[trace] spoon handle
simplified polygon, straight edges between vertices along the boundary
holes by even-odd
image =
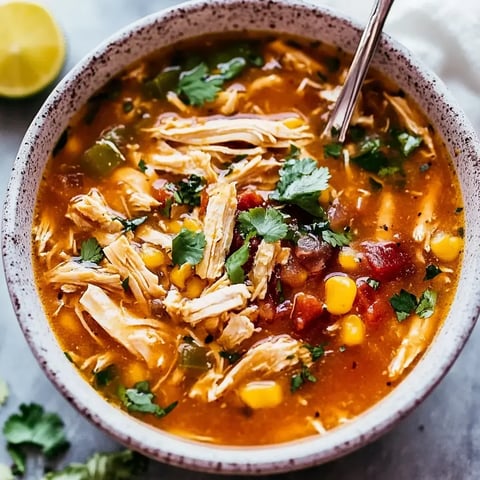
[[[392,5],[394,0],[377,0],[370,15],[369,21],[362,35],[344,84],[322,135],[329,137],[334,136],[338,136],[338,140],[343,143],[345,139],[346,134],[353,112],[359,92],[378,43],[382,29],[389,11]],[[333,130],[336,135],[331,135]]]

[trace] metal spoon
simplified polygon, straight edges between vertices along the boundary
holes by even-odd
[[[362,35],[344,84],[326,125],[322,135],[326,137],[335,137],[341,143],[345,142],[345,137],[362,84],[379,41],[381,32],[386,19],[394,0],[377,0],[371,12],[367,26]]]

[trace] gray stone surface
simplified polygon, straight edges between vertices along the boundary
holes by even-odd
[[[424,479],[480,479],[480,422],[478,412],[480,408],[480,381],[477,373],[480,369],[480,356],[477,352],[480,345],[480,332],[477,326],[455,365],[437,388],[420,407],[379,440],[348,456],[334,462],[305,471],[268,477],[281,479],[368,480],[382,479],[399,480]],[[89,424],[62,398],[40,370],[27,345],[18,326],[11,307],[3,275],[0,279],[0,298],[2,309],[0,320],[0,377],[9,383],[11,395],[6,406],[0,409],[0,424],[24,402],[39,402],[48,410],[59,412],[66,423],[72,447],[58,462],[58,467],[74,461],[82,461],[96,451],[109,451],[120,447],[112,439]],[[81,0],[45,0],[61,24],[68,40],[68,59],[64,72],[69,69],[92,48],[118,29],[132,21],[154,11],[178,3],[173,0]],[[0,100],[0,190],[3,201],[10,169],[21,140],[26,129],[45,97],[45,93],[29,99],[18,101]],[[152,462],[147,479],[213,479],[213,475],[190,472]],[[41,459],[33,459],[27,478],[34,480],[41,479],[43,467]],[[0,463],[9,463],[5,442],[0,437]]]

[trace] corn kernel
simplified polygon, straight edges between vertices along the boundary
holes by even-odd
[[[354,346],[363,343],[365,336],[365,325],[361,319],[358,315],[351,314],[343,318],[341,322],[341,329],[340,334],[341,342],[345,345],[350,346]]]
[[[463,240],[461,237],[447,234],[443,233],[439,233],[432,238],[430,242],[430,246],[432,251],[437,258],[442,261],[449,262],[455,260],[459,255],[463,248]]]
[[[282,387],[276,381],[254,381],[247,384],[240,389],[240,397],[244,403],[252,409],[269,408],[275,407],[281,404],[283,397]]]
[[[180,232],[183,226],[183,222],[178,220],[171,220],[173,221],[166,222],[166,227],[168,231],[168,233],[171,233],[176,234]]]
[[[338,261],[342,269],[349,271],[354,271],[358,269],[359,263],[359,258],[354,251],[350,248],[342,248],[338,255]]]
[[[202,228],[202,227],[197,221],[190,217],[186,217],[183,221],[183,227],[194,232],[199,232]]]
[[[327,311],[332,314],[337,315],[344,314],[350,311],[353,305],[355,299],[357,288],[354,280],[347,276],[335,275],[327,279],[325,283],[325,302]]]
[[[303,125],[304,125],[305,122],[300,118],[296,117],[291,117],[293,118],[289,118],[283,121],[283,124],[288,128],[292,129],[297,128]]]
[[[203,280],[197,276],[193,276],[192,278],[187,281],[185,295],[189,298],[198,298],[206,286],[207,284],[205,280]]]
[[[171,270],[170,275],[170,280],[176,287],[180,289],[184,289],[187,279],[192,275],[193,271],[191,265],[185,262],[182,266],[177,265]]]
[[[141,257],[147,268],[151,270],[154,270],[165,264],[169,262],[168,256],[165,253],[158,249],[144,244],[141,250]]]
[[[126,386],[132,386],[136,383],[145,380],[147,374],[146,369],[146,365],[144,362],[136,361],[128,361],[128,367],[123,370],[122,375],[122,380]]]

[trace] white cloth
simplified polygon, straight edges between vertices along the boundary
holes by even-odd
[[[395,0],[386,22],[385,31],[407,48],[442,79],[465,112],[479,134],[480,132],[480,0]],[[364,25],[375,0],[320,0],[319,4],[327,5],[350,16]]]

